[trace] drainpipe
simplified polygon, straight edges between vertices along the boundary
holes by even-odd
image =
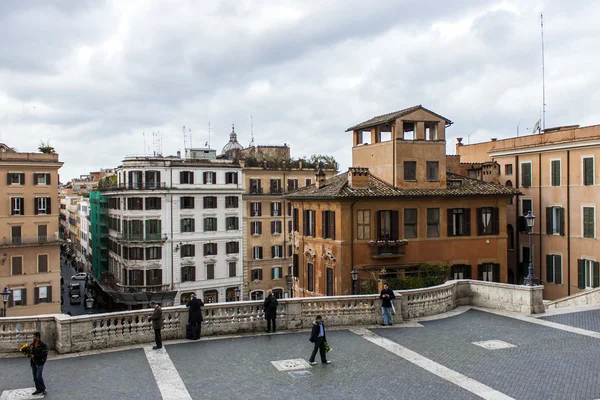
[[[350,221],[351,241],[350,239],[351,250],[350,257],[351,255],[350,264],[350,270],[351,272],[354,268],[354,226],[353,207],[357,202],[356,200],[351,204],[350,211],[350,215],[351,219]]]
[[[173,236],[173,195],[171,190],[167,189],[169,190],[170,202],[170,241],[171,249],[170,253],[171,263],[171,288],[174,289],[174,259]],[[173,177],[173,172],[172,167],[173,166],[169,165],[170,175],[170,184],[172,187]]]
[[[542,203],[543,199],[542,194],[542,170],[541,151],[538,158],[539,178],[539,187],[538,191],[539,195],[539,210],[540,222],[538,223],[539,231],[539,261],[540,271],[538,277],[540,285],[542,281],[542,262],[543,258],[542,245],[542,236],[541,223],[543,219],[541,218],[542,214]]]
[[[571,249],[570,214],[570,154],[570,150],[567,150],[567,211],[566,213],[568,221],[567,228],[567,287],[568,291],[567,296],[571,296]]]
[[[516,195],[515,213],[516,215],[516,244],[515,242],[516,247],[517,255],[516,253],[517,259],[517,273],[520,261],[520,239],[519,222],[520,202],[519,195]],[[515,158],[515,187],[520,190],[520,177],[519,158],[518,154]],[[518,281],[518,274],[515,279],[515,283],[519,282]]]

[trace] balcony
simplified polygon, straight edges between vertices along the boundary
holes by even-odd
[[[403,239],[403,240],[386,239],[384,240],[370,241],[369,245],[371,248],[371,257],[376,259],[381,258],[396,258],[401,257],[405,255],[405,248],[409,241]]]
[[[110,184],[104,185],[98,188],[99,191],[109,191],[132,190],[153,190],[166,189],[170,187],[164,182],[159,183],[157,182],[141,182],[137,183],[130,183]]]
[[[163,242],[167,240],[166,234],[163,235],[158,233],[148,233],[144,234],[140,233],[128,233],[116,232],[116,236],[119,241],[130,242]]]
[[[4,237],[0,242],[0,247],[30,246],[45,245],[50,245],[59,243],[62,241],[57,233],[49,236],[48,235],[32,236],[24,236],[8,238]]]
[[[283,188],[281,187],[274,187],[270,189],[270,194],[276,194],[278,195],[283,194]]]
[[[148,285],[144,286],[130,285],[125,285],[117,284],[116,288],[119,292],[128,293],[152,292],[154,293],[159,292],[164,292],[169,291],[170,285]]]
[[[251,187],[250,190],[250,194],[263,194],[263,188],[259,187]]]

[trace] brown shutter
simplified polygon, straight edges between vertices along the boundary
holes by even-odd
[[[546,234],[550,234],[549,235],[553,233],[553,218],[552,207],[546,207]]]
[[[275,232],[275,221],[271,221],[271,233],[274,234]]]
[[[52,303],[52,286],[48,286],[47,289],[47,295],[48,297],[47,296],[48,303]]]
[[[565,212],[564,208],[560,207],[558,211],[559,211],[560,225],[560,235],[564,236],[565,234]]]
[[[34,292],[34,304],[39,304],[39,288],[37,287],[35,287]]]
[[[307,215],[308,211],[307,210],[303,210],[303,236],[307,236],[308,230],[308,220]]]
[[[585,289],[585,260],[581,259],[577,259],[578,267],[578,288],[581,289]]]
[[[259,202],[258,205],[258,216],[262,216],[262,202]]]
[[[212,176],[212,180],[213,184],[216,184],[217,183],[216,178],[216,172],[211,172]]]
[[[25,174],[23,173],[20,174],[21,178],[21,184],[24,185],[25,183]]]
[[[472,279],[472,266],[470,265],[465,265],[463,268],[463,278],[466,279]]]
[[[377,239],[381,239],[381,211],[377,211],[376,216],[377,220],[376,223],[377,230],[376,237]]]
[[[190,184],[194,184],[194,175],[195,175],[193,171],[190,171]]]
[[[499,278],[500,272],[500,264],[493,264],[492,272],[493,274],[493,282],[500,282],[500,276]]]
[[[464,208],[463,210],[465,221],[465,230],[464,235],[466,236],[470,236],[471,234],[471,213],[470,208]]]
[[[46,174],[46,181],[47,185],[50,185],[51,183],[51,174]]]
[[[546,256],[546,282],[551,283],[555,282],[554,281],[553,264],[553,256],[549,254],[547,255]]]
[[[256,233],[255,224],[253,223],[251,223],[251,233],[252,235]]]
[[[335,233],[335,213],[334,211],[330,211],[329,218],[329,238],[334,239],[334,241],[336,237]]]
[[[450,237],[454,236],[453,231],[453,209],[447,209],[447,236]]]
[[[322,211],[322,234],[322,238],[327,238],[328,234],[327,236],[328,222],[327,223],[328,212],[326,211]]]
[[[34,181],[34,185],[38,185],[38,174],[34,173],[33,177]]]
[[[207,172],[203,172],[203,184],[206,184],[207,182]]]
[[[480,263],[477,267],[478,271],[477,272],[477,279],[479,280],[483,280],[483,265],[481,264]]]
[[[38,198],[34,197],[34,214],[37,215],[38,215],[39,212],[38,207]]]
[[[482,211],[481,207],[476,209],[477,227],[478,236],[481,236],[483,232],[483,226]]]
[[[7,173],[7,185],[11,185],[12,181],[11,180],[11,174],[9,173]]]
[[[499,209],[498,207],[494,207],[493,209],[492,207],[492,234],[495,235],[499,235],[500,231],[499,220]]]
[[[46,203],[47,209],[47,214],[52,214],[51,209],[51,198],[49,197],[47,198],[46,199],[47,205]]]
[[[273,216],[274,214],[274,204],[272,201],[270,204],[270,215]]]

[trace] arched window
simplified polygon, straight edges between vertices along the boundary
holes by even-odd
[[[180,304],[186,304],[191,298],[191,294],[194,292],[184,292],[186,293],[182,293],[180,299]]]
[[[218,294],[217,290],[205,290],[204,293],[204,303],[217,303],[218,301]]]
[[[511,180],[507,180],[505,186],[511,188],[513,187],[513,185]]]
[[[509,251],[510,250],[514,250],[514,230],[513,226],[509,224],[510,225],[507,225],[508,246]]]
[[[231,287],[226,289],[226,302],[235,301],[237,300],[235,295],[235,291],[236,287]]]
[[[273,295],[278,299],[279,299],[283,298],[283,294],[284,292],[282,288],[274,288],[273,290],[272,288]]]
[[[257,291],[252,291],[250,295],[252,301],[253,300],[263,300],[264,298],[264,291],[260,290],[255,290]]]

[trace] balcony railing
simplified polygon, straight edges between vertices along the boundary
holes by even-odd
[[[166,241],[166,234],[164,235],[157,233],[149,233],[143,234],[139,233],[127,233],[117,232],[116,236],[118,240],[127,241]]]
[[[251,187],[250,190],[250,194],[263,194],[263,188],[261,187]]]
[[[373,249],[371,254],[372,258],[391,258],[400,257],[405,255],[405,247],[409,242],[406,240],[399,240],[388,239],[384,240],[370,241],[369,246]]]
[[[0,245],[5,246],[13,246],[30,245],[47,244],[51,244],[61,242],[59,235],[57,233],[52,235],[26,236],[15,237],[9,238],[4,237],[0,243]]]
[[[279,188],[272,187],[274,188],[270,188],[270,194],[283,194],[283,188],[281,187],[277,187]]]
[[[165,182],[141,182],[137,183],[130,183],[110,184],[104,185],[98,188],[99,191],[104,191],[127,190],[150,190],[165,189],[169,187]]]
[[[161,292],[168,291],[171,285],[148,285],[144,286],[128,285],[123,285],[117,284],[117,290],[126,293],[150,292]]]

